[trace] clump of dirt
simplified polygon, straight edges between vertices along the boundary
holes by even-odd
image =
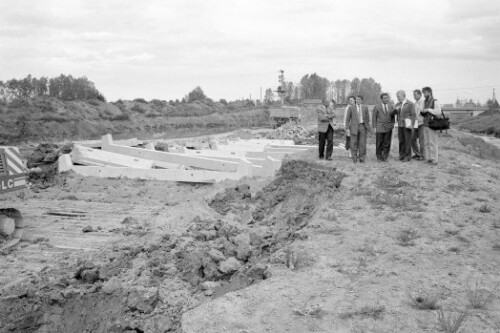
[[[49,143],[42,143],[34,150],[28,158],[27,165],[29,169],[27,175],[28,181],[32,186],[34,190],[43,189],[56,185],[60,182],[58,171],[57,163],[59,156],[70,153],[72,150],[74,145],[71,143],[60,145]]]
[[[51,143],[43,143],[38,146],[28,158],[27,164],[28,168],[34,168],[45,165],[50,165],[55,163],[61,155],[65,154],[69,154],[72,150],[74,145],[72,143],[68,143],[63,145],[59,145]]]
[[[233,205],[238,205],[243,208],[243,207],[248,208],[247,204],[248,205],[251,201],[250,185],[245,184],[241,184],[234,188],[227,188],[224,192],[218,193],[215,197],[209,204],[209,206],[222,215],[226,215],[230,210],[234,209]]]
[[[268,265],[278,263],[285,264],[285,259],[280,261],[276,258],[278,251],[285,248],[296,239],[301,237],[300,230],[304,228],[315,211],[319,196],[328,197],[339,187],[344,175],[332,170],[325,170],[316,164],[300,161],[285,161],[276,179],[252,198],[249,185],[241,185],[217,195],[210,205],[223,216],[220,220],[208,220],[198,217],[192,220],[188,229],[182,235],[165,234],[156,236],[131,234],[107,252],[94,254],[91,258],[51,271],[47,270],[32,279],[19,284],[9,290],[6,298],[0,299],[0,327],[6,327],[8,332],[68,332],[72,331],[115,332],[180,332],[180,320],[184,312],[202,303],[208,298],[218,297],[230,291],[237,290],[258,282],[268,277]],[[123,225],[134,225],[136,221],[126,220]],[[248,219],[231,219],[240,215]]]

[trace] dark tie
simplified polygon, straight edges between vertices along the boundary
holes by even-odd
[[[388,105],[384,104],[384,112],[387,113],[387,106]]]

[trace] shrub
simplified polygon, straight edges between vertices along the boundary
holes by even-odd
[[[70,119],[67,118],[56,114],[44,114],[40,119],[41,121],[48,122],[52,121],[60,123],[66,122],[70,120]]]
[[[110,118],[110,120],[115,121],[125,121],[130,120],[130,115],[125,113],[122,113],[122,114],[114,116],[115,117]]]
[[[93,99],[91,100],[86,101],[89,102],[87,103],[94,106],[98,106],[102,103],[97,100]]]
[[[143,98],[137,98],[133,100],[133,102],[144,103],[144,104],[148,104],[148,102]]]
[[[133,111],[143,114],[147,111],[139,105],[137,104],[136,104],[130,109]]]

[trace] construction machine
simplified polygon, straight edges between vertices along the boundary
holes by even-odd
[[[7,192],[12,192],[24,189],[26,186],[26,177],[25,168],[21,156],[17,147],[5,146],[0,146],[0,196],[5,196]],[[0,250],[10,247],[16,244],[20,241],[23,231],[23,219],[20,211],[15,208],[9,207],[0,207]]]
[[[277,128],[286,123],[291,122],[300,123],[300,108],[295,106],[280,106],[282,107],[271,108],[269,109],[270,119],[270,124],[273,128]]]

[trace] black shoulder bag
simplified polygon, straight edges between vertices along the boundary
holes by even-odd
[[[428,123],[429,128],[433,129],[434,130],[440,130],[440,131],[444,130],[448,130],[450,127],[450,120],[445,115],[441,108],[442,116],[442,118],[436,118],[433,114],[431,117]]]

